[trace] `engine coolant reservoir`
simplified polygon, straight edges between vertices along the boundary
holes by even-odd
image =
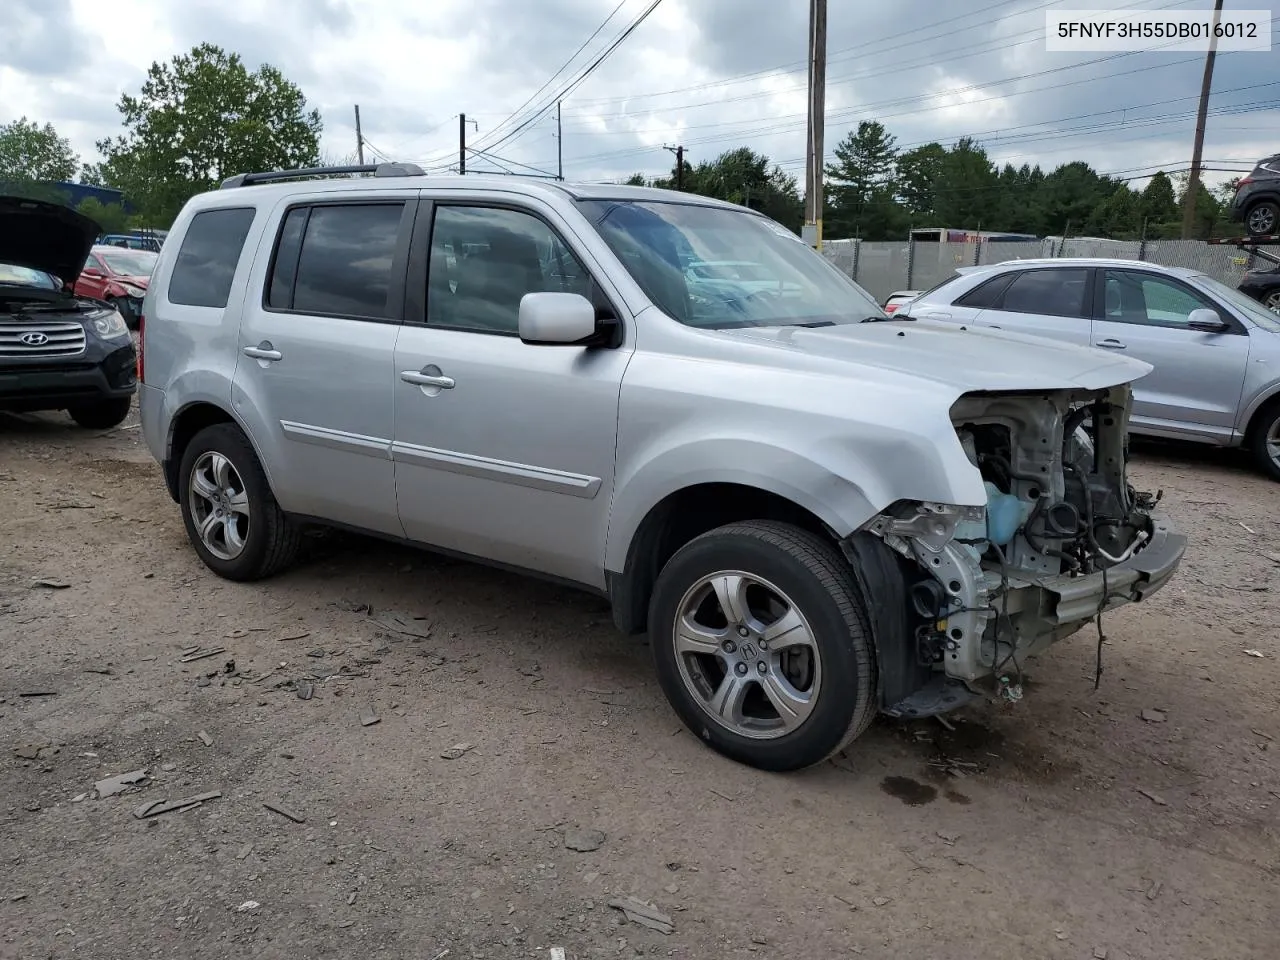
[[[988,495],[987,512],[987,537],[989,541],[1003,548],[1009,545],[1029,514],[1027,506],[1014,495],[1004,493],[990,481],[984,484]]]

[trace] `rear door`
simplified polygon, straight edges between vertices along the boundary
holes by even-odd
[[[1083,346],[1089,345],[1091,340],[1092,280],[1093,268],[1075,266],[1065,267],[1038,267],[1010,272],[1002,286],[994,288],[989,303],[978,316],[976,322],[981,326],[1039,336]]]
[[[1226,310],[1176,278],[1142,269],[1098,269],[1097,307],[1093,325],[1093,345],[1152,363],[1154,371],[1135,382],[1132,422],[1152,434],[1225,442],[1232,438],[1250,350],[1248,330]],[[1211,309],[1231,327],[1225,333],[1208,333],[1189,329],[1189,314],[1196,309]]]
[[[392,381],[395,343],[403,310],[404,273],[417,196],[391,192],[335,201],[324,195],[283,200],[260,246],[239,333],[240,357],[235,377],[236,403],[252,430],[278,499],[285,510],[382,533],[403,535],[396,509],[394,468],[391,461]]]

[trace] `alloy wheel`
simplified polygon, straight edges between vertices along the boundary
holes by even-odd
[[[776,586],[759,577],[740,571],[720,571],[700,579],[686,592],[679,605],[672,636],[679,673],[687,689],[708,717],[737,735],[752,739],[775,739],[795,732],[809,717],[817,703],[822,681],[821,659],[812,628],[801,610]]]
[[[189,509],[202,545],[214,556],[225,561],[235,560],[244,551],[250,522],[248,495],[243,481],[231,461],[224,455],[215,451],[208,451],[200,456],[192,468],[188,486]]]

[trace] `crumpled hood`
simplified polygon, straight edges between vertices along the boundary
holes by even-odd
[[[112,279],[122,283],[137,287],[141,289],[146,290],[149,286],[150,277],[146,275],[115,275]]]
[[[54,203],[11,196],[0,196],[0,262],[24,266],[50,273],[57,277],[67,286],[74,284],[82,271],[100,229],[95,221],[69,208]]]
[[[790,327],[745,328],[720,331],[723,335],[778,350],[778,363],[786,363],[781,355],[792,354],[796,360],[847,362],[854,377],[857,367],[887,371],[914,379],[930,381],[958,392],[1079,389],[1098,390],[1137,380],[1154,368],[1144,361],[1103,351],[1015,333],[918,320],[895,320],[816,328]]]

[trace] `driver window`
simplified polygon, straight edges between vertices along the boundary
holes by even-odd
[[[1138,272],[1110,270],[1105,273],[1105,293],[1104,316],[1109,321],[1172,328],[1186,328],[1191,313],[1198,309],[1209,309],[1221,313],[1213,304],[1195,294],[1187,288],[1161,277]]]

